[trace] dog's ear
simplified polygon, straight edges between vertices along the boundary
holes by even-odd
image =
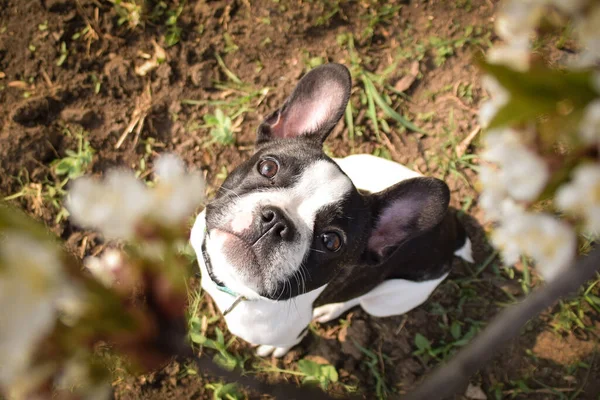
[[[269,115],[259,127],[257,137],[257,145],[275,139],[284,139],[302,136],[315,140],[322,144],[326,138],[343,114],[349,99],[351,87],[351,78],[348,70],[344,65],[331,63],[315,68],[303,76],[292,93],[281,108]]]
[[[378,264],[384,261],[404,242],[425,232],[439,224],[444,218],[448,209],[450,194],[448,186],[439,179],[427,177],[419,177],[403,181],[381,192],[372,195],[373,218],[374,218],[372,229],[368,239],[365,260],[371,264]]]

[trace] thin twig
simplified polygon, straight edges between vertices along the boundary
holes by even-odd
[[[475,138],[481,130],[481,126],[476,126],[469,134],[465,139],[464,138],[456,148],[456,154],[459,158],[463,156],[471,143]]]
[[[492,357],[511,339],[518,336],[522,328],[527,322],[552,305],[560,298],[573,294],[587,281],[593,278],[600,267],[600,246],[589,255],[581,258],[558,278],[552,281],[525,298],[522,302],[503,311],[466,348],[458,353],[452,360],[435,371],[414,391],[405,396],[402,400],[415,400],[446,399],[462,390],[466,387],[470,377],[489,362]]]

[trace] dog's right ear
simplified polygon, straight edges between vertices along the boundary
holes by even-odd
[[[351,78],[348,70],[344,65],[332,63],[317,67],[303,76],[292,93],[281,108],[269,115],[259,127],[257,137],[257,145],[273,140],[304,137],[323,143],[344,112],[350,96],[351,84]]]
[[[450,199],[450,192],[448,186],[441,180],[430,177],[418,177],[399,182],[383,191],[371,195],[372,210],[375,217],[374,224],[368,239],[367,248],[364,257],[369,264],[378,265],[393,253],[402,243],[411,238],[420,235],[438,225],[446,215]]]

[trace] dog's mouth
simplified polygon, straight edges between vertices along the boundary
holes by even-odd
[[[220,286],[233,289],[243,287],[250,289],[256,293],[261,293],[263,278],[260,269],[261,264],[257,255],[251,244],[244,238],[234,233],[224,229],[218,228],[214,228],[207,231],[205,239],[203,243],[203,256],[207,271],[209,276],[213,282]],[[216,259],[217,265],[212,264],[214,260],[210,255],[212,251],[218,251],[221,255]],[[211,243],[217,243],[215,248]],[[224,266],[222,256],[226,261]]]
[[[248,239],[222,228],[213,228],[208,230],[202,245],[202,254],[207,274],[214,283],[234,295],[243,295],[249,298],[258,297],[275,301],[289,298],[302,293],[300,288],[304,288],[304,284],[297,284],[295,280],[297,274],[287,277],[280,276],[276,277],[272,275],[274,271],[280,270],[280,268],[270,263],[267,258],[259,256],[260,251],[255,247],[268,232],[250,242]],[[211,252],[219,250],[219,257],[211,257]],[[226,265],[221,265],[222,256],[227,260]],[[293,290],[297,287],[298,291]]]

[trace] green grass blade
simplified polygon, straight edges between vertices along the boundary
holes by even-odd
[[[403,126],[413,131],[426,134],[426,132],[422,130],[391,108],[385,101],[377,91],[371,81],[367,79],[368,80],[364,80],[365,84],[371,86],[367,90],[367,92],[371,92],[373,99],[378,106],[383,110],[385,114],[399,123]]]
[[[348,102],[345,112],[345,119],[346,125],[348,129],[348,136],[350,140],[350,141],[354,141],[355,135],[354,127],[354,123],[352,111],[352,106],[351,102]]]
[[[220,67],[230,80],[237,84],[242,85],[243,85],[243,83],[232,71],[228,69],[221,57],[220,57],[218,53],[215,53],[215,56]]]
[[[380,141],[380,136],[379,127],[373,95],[374,87],[371,81],[364,75],[362,77],[363,83],[365,87],[365,93],[367,97],[367,102],[368,106],[367,113],[373,124],[377,139]]]

